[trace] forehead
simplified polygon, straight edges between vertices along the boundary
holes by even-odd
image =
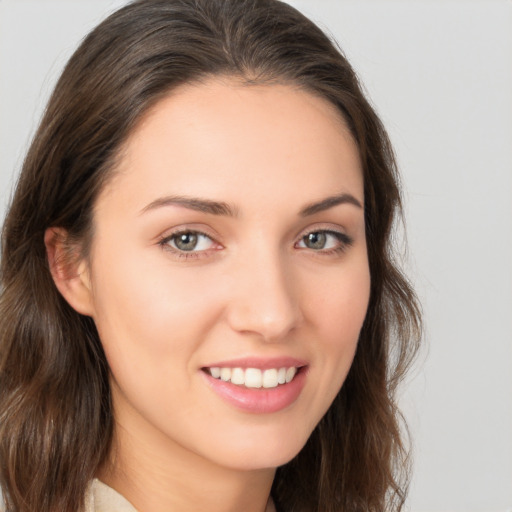
[[[293,189],[298,201],[309,202],[314,195],[323,195],[327,192],[343,192],[345,187],[362,196],[362,172],[357,147],[339,111],[328,101],[292,85],[245,85],[233,80],[215,79],[205,83],[181,86],[159,101],[146,113],[126,141],[117,168],[117,173],[105,192],[116,192],[121,187],[130,188],[132,197],[142,202],[151,200],[157,193],[190,194],[235,202],[243,201],[244,190],[272,195],[276,201]]]

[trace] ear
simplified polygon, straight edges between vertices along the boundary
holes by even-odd
[[[75,242],[70,242],[68,232],[62,228],[50,227],[45,232],[44,240],[50,270],[54,283],[61,294],[74,310],[84,315],[93,316],[94,311],[93,306],[89,267],[86,261],[81,255],[80,246]]]

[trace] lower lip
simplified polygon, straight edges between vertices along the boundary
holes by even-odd
[[[204,371],[201,372],[207,380],[207,382],[212,390],[228,403],[243,411],[254,413],[274,413],[283,410],[295,402],[299,396],[305,384],[306,378],[306,368],[302,368],[290,383],[279,385],[274,388],[249,388],[237,385],[214,378]]]

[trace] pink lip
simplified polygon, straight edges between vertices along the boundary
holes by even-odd
[[[298,398],[305,384],[307,375],[306,367],[301,369],[290,383],[279,385],[274,388],[263,388],[255,389],[237,385],[214,378],[205,371],[200,371],[210,388],[224,400],[238,409],[246,412],[263,414],[268,413],[274,413],[282,410],[294,403]],[[233,360],[227,365],[224,363],[218,366],[229,367],[249,367],[264,368],[259,364],[239,364],[241,360],[232,366]],[[273,368],[298,366],[294,364],[282,364],[284,365],[268,366],[266,368]]]

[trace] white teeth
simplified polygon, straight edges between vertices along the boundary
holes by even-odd
[[[235,368],[225,367],[210,367],[209,371],[212,377],[237,385],[244,386],[250,388],[274,388],[280,385],[291,382],[297,373],[297,367],[289,367],[275,368],[263,370],[256,368],[248,368],[244,369],[239,367]]]
[[[231,381],[233,384],[242,385],[244,384],[245,380],[244,372],[242,368],[234,368],[231,373]]]
[[[262,384],[264,388],[272,388],[277,387],[278,383],[277,372],[279,371],[275,369],[268,369],[263,372],[263,380]]]
[[[262,388],[262,372],[260,369],[252,368],[248,368],[245,372],[245,381],[244,383],[246,387],[255,388]]]
[[[230,381],[231,377],[231,368],[223,367],[225,368],[221,368],[220,372],[220,376],[221,380],[226,381]]]
[[[286,370],[286,383],[289,383],[294,377],[297,371],[298,370],[294,367],[291,367]]]

